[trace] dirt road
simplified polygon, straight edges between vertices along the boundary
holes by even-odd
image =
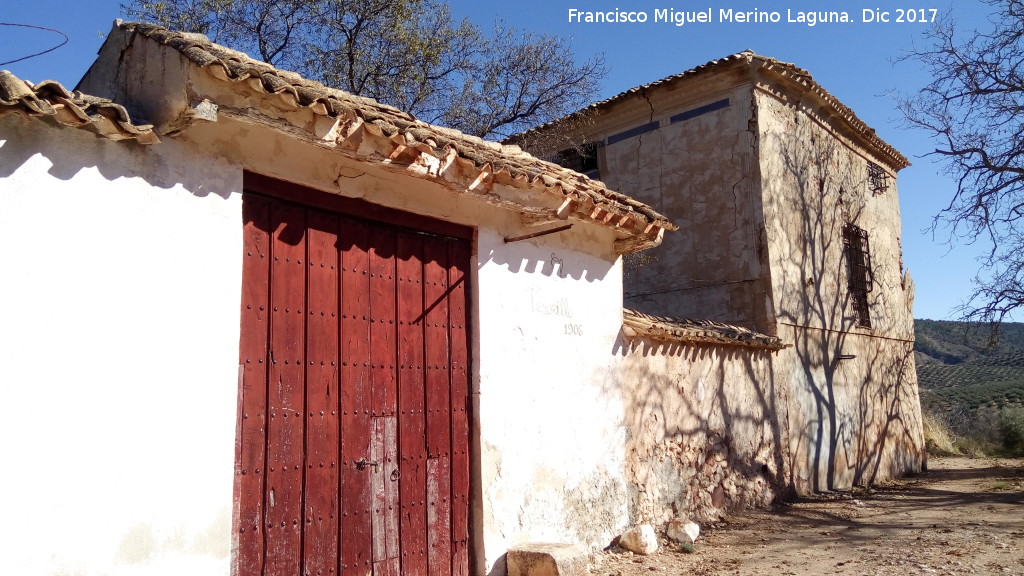
[[[590,573],[605,576],[632,576],[656,573],[724,576],[745,575],[858,575],[1024,575],[1024,459],[931,458],[929,472],[869,490],[805,499],[766,511],[756,511],[704,528],[694,553],[681,553],[663,540],[661,551],[651,556],[636,556],[610,551],[601,554]]]

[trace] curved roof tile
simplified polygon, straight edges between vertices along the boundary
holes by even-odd
[[[51,119],[61,125],[87,129],[103,137],[115,140],[134,140],[143,144],[156,144],[159,140],[151,125],[135,125],[125,108],[107,99],[95,97],[75,91],[71,93],[56,81],[45,81],[35,84],[23,80],[6,70],[0,70],[0,116],[14,112]]]
[[[633,336],[647,338],[660,341],[731,346],[738,346],[771,350],[779,350],[790,347],[777,337],[756,332],[746,328],[708,320],[681,319],[651,315],[629,309],[623,309],[623,325],[631,331]]]
[[[135,33],[177,50],[190,61],[224,81],[237,82],[252,80],[266,93],[293,96],[296,107],[304,107],[326,116],[354,116],[374,126],[385,136],[405,138],[405,145],[427,145],[436,158],[445,158],[451,149],[478,169],[493,174],[505,172],[518,187],[531,187],[540,183],[552,193],[559,194],[567,201],[573,201],[573,215],[607,225],[613,221],[616,227],[631,230],[633,234],[653,238],[652,230],[662,229],[675,230],[676,226],[648,205],[609,189],[602,183],[588,178],[572,170],[539,159],[512,145],[505,145],[420,121],[411,114],[373,100],[332,88],[249,57],[245,54],[213,43],[201,34],[176,32],[155,24],[118,22],[117,26],[127,33]]]

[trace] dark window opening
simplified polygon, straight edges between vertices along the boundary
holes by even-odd
[[[561,166],[577,171],[595,180],[599,179],[599,170],[597,148],[597,142],[592,142],[558,152],[553,161]]]
[[[857,313],[859,326],[871,328],[867,294],[873,290],[873,276],[871,266],[870,250],[868,236],[864,230],[852,224],[846,224],[843,230],[843,242],[847,260],[848,276],[849,280],[848,284],[854,308]]]
[[[877,195],[884,193],[889,188],[888,175],[882,167],[872,162],[868,162],[868,177],[869,187],[874,194]]]

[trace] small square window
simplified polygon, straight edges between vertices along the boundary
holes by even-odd
[[[889,177],[882,167],[873,162],[868,162],[868,183],[870,189],[874,195],[880,195],[889,189]]]

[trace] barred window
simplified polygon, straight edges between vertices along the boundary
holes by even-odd
[[[882,167],[873,162],[868,162],[868,181],[869,187],[876,196],[883,193],[889,188],[888,175]]]
[[[557,153],[553,161],[561,166],[571,169],[584,174],[591,178],[596,180],[600,178],[598,160],[597,143],[587,143],[580,146],[563,150]]]
[[[846,224],[843,229],[843,243],[846,256],[848,273],[848,285],[854,308],[857,314],[859,326],[871,328],[871,321],[869,312],[867,295],[873,290],[873,276],[872,272],[869,242],[867,232],[853,224]]]

